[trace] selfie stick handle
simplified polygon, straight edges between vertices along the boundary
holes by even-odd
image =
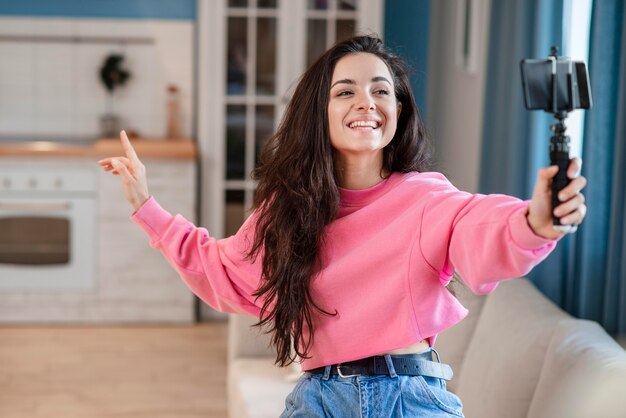
[[[561,203],[558,197],[559,192],[569,184],[570,180],[567,176],[567,171],[570,159],[569,150],[570,138],[565,135],[566,127],[564,121],[567,117],[567,111],[559,110],[558,96],[557,68],[558,54],[558,47],[552,46],[549,58],[551,65],[552,99],[552,112],[557,121],[555,124],[551,125],[551,129],[554,133],[550,141],[550,159],[551,165],[558,165],[558,171],[552,182],[552,208],[553,210]],[[563,231],[570,231],[573,226],[567,225],[562,225],[559,218],[553,215],[553,224],[555,229]],[[568,103],[572,102],[572,94],[571,87],[568,91]]]
[[[550,163],[559,167],[558,171],[552,182],[552,207],[553,209],[561,203],[558,197],[559,192],[569,184],[570,180],[567,175],[567,171],[570,160],[569,150],[570,138],[564,134],[566,127],[563,120],[566,115],[560,114],[557,116],[558,122],[551,126],[554,133],[550,140]],[[569,225],[563,226],[558,217],[553,215],[553,223],[557,229],[569,230]]]

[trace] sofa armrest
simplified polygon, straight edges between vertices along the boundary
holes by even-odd
[[[251,326],[257,322],[257,318],[249,316],[234,314],[229,315],[228,334],[228,360],[231,361],[237,358],[248,357],[275,357],[270,345],[271,338],[257,327]]]
[[[589,320],[573,319],[565,319],[559,322],[551,339],[541,373],[529,411],[528,418],[552,417],[583,418],[587,417],[622,418],[626,410],[626,353],[598,323]]]
[[[229,418],[273,418],[278,417],[285,407],[285,399],[297,382],[289,378],[289,369],[279,368],[274,365],[272,358],[238,358],[231,362],[228,369],[228,408]]]
[[[463,400],[465,413],[468,417],[477,416],[482,418],[519,417],[526,417],[537,385],[549,342],[557,324],[563,319],[572,318],[538,291],[530,281],[518,278],[501,282],[497,289],[486,298],[470,342],[467,348],[456,387],[457,395]]]

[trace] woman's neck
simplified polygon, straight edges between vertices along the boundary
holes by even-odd
[[[336,173],[339,186],[346,189],[358,190],[365,189],[375,186],[388,177],[390,173],[382,169],[382,153],[379,158],[369,160],[359,159],[352,159],[338,158],[335,160],[336,168]]]

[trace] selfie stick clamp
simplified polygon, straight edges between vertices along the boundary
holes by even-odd
[[[551,78],[552,84],[553,112],[556,122],[550,126],[551,131],[555,134],[550,137],[550,164],[559,166],[558,171],[552,182],[552,208],[556,207],[561,203],[558,197],[559,192],[569,184],[570,180],[567,175],[567,171],[570,160],[570,137],[565,135],[566,127],[564,122],[568,115],[568,111],[563,110],[559,110],[558,103],[557,84],[557,70],[556,63],[558,59],[558,47],[552,46],[549,58],[552,64],[552,69]],[[556,230],[571,231],[572,225],[562,225],[559,218],[553,215],[553,223]],[[572,103],[572,98],[571,83],[567,83],[569,84],[568,92],[569,98],[569,103]]]

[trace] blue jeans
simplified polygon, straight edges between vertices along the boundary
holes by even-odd
[[[285,418],[294,417],[369,418],[442,417],[463,417],[461,400],[457,396],[446,389],[445,380],[433,377],[397,375],[390,361],[388,361],[390,375],[357,376],[345,378],[329,374],[330,367],[326,368],[326,374],[303,373],[293,390],[286,399],[285,404],[286,408],[280,417]]]

